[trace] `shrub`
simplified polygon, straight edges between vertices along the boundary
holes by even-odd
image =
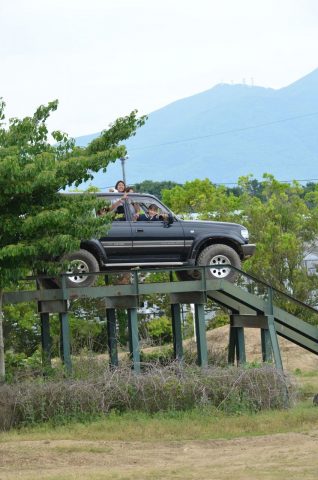
[[[6,381],[20,380],[29,377],[34,377],[42,374],[42,360],[41,353],[38,349],[32,355],[28,357],[23,353],[16,353],[9,350],[5,353],[6,371]]]
[[[226,368],[212,367],[202,369],[198,367],[174,363],[165,367],[150,365],[139,376],[127,368],[105,369],[103,373],[82,380],[74,379],[48,381],[40,380],[0,386],[0,425],[4,430],[10,427],[49,421],[55,423],[64,423],[72,419],[80,419],[108,413],[113,410],[120,411],[136,410],[150,413],[173,410],[185,410],[203,406],[213,406],[228,412],[254,411],[273,408],[282,408],[286,406],[286,388],[292,389],[284,376],[269,366],[253,369],[230,367]]]
[[[149,364],[156,363],[154,364],[165,366],[171,364],[172,361],[173,363],[173,354],[174,356],[173,348],[170,346],[164,346],[159,349],[156,349],[152,351],[148,352],[141,350],[140,355],[140,360],[144,365],[142,366],[146,366]]]
[[[166,366],[170,364],[174,361],[174,357],[173,346],[163,346],[159,349],[155,349],[151,351],[141,351],[140,358],[141,362],[147,364],[151,363],[155,363],[158,365]],[[227,349],[222,350],[209,348],[207,354],[208,352],[208,363],[209,365],[226,367],[227,363]],[[184,347],[184,360],[185,364],[190,365],[197,365],[197,348],[194,341],[189,343],[185,349]]]
[[[172,342],[172,329],[171,320],[165,316],[161,317],[155,318],[150,321],[147,326],[148,333],[155,345],[160,345],[166,343]]]

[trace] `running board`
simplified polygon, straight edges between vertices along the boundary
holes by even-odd
[[[112,267],[139,267],[141,268],[147,266],[181,266],[185,264],[182,262],[144,262],[142,263],[138,262],[136,263],[103,263],[103,266],[111,268]]]

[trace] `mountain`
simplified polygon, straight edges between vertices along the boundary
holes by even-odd
[[[318,68],[308,75],[288,86],[277,90],[255,86],[220,84],[206,91],[177,101],[149,114],[148,120],[135,136],[126,142],[129,158],[126,163],[126,177],[129,184],[148,179],[156,181],[167,180],[182,182],[196,178],[209,178],[216,183],[230,183],[237,182],[239,176],[251,173],[259,180],[264,172],[273,174],[278,180],[309,179],[317,177],[314,166],[318,159]],[[93,183],[100,187],[112,186],[118,178],[122,178],[120,161],[110,166],[105,173],[98,173]],[[95,134],[77,138],[77,145],[85,145],[99,134]]]

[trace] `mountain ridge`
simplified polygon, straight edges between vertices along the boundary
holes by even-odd
[[[129,156],[126,166],[126,176],[129,184],[133,184],[148,179],[156,181],[171,180],[182,183],[195,178],[209,178],[216,183],[235,183],[241,175],[253,174],[255,178],[260,179],[264,173],[271,173],[279,180],[286,180],[312,178],[318,153],[318,68],[304,77],[289,85],[278,90],[257,86],[219,84],[203,92],[173,102],[149,114],[147,123],[137,132],[136,136],[125,142]],[[101,188],[114,184],[116,180],[122,176],[120,161],[109,166],[106,173],[97,173],[92,183]],[[97,133],[76,138],[77,144],[84,146],[99,134]]]

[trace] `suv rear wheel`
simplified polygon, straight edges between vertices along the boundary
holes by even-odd
[[[69,287],[85,287],[92,286],[95,282],[98,276],[94,275],[87,275],[87,273],[92,273],[99,272],[99,265],[97,260],[91,253],[84,249],[80,249],[80,250],[66,254],[62,260],[68,262],[68,266],[65,272],[71,276],[66,277],[66,285]]]
[[[231,265],[239,269],[241,268],[241,261],[237,252],[230,246],[222,244],[215,244],[207,247],[201,252],[198,258],[197,264],[202,266],[204,265],[212,267],[206,270],[206,274],[208,278],[217,279],[224,279],[233,283],[237,279],[238,273],[236,270],[226,266],[227,265]]]

